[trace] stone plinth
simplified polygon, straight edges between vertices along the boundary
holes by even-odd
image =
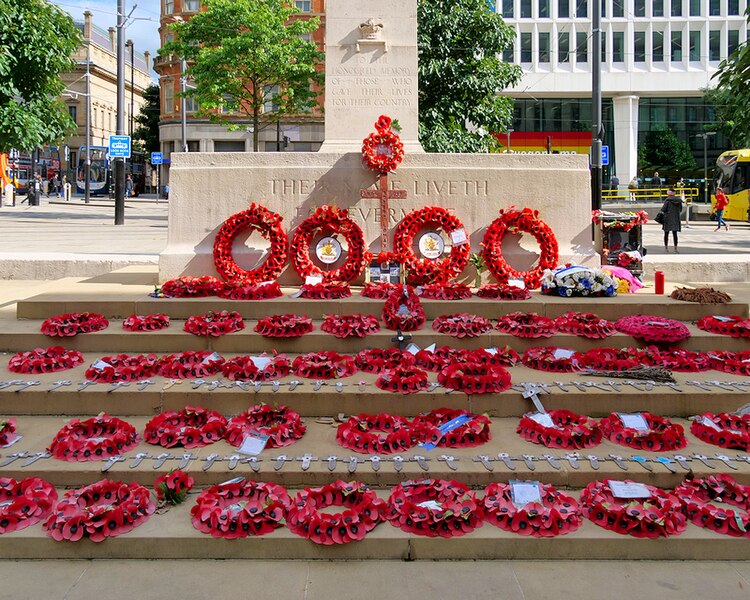
[[[284,216],[283,224],[290,238],[296,226],[319,206],[330,203],[349,210],[350,214],[362,227],[371,251],[379,251],[380,210],[378,200],[360,200],[360,189],[376,187],[376,175],[362,167],[360,154],[306,153],[175,153],[171,167],[168,245],[160,257],[160,280],[186,275],[214,274],[212,248],[215,235],[224,220],[255,201]],[[455,213],[464,224],[474,252],[478,252],[487,226],[497,217],[499,209],[512,205],[538,209],[542,219],[551,226],[559,241],[561,263],[598,264],[591,238],[590,187],[587,157],[574,155],[532,155],[408,154],[396,173],[390,176],[391,188],[408,190],[406,200],[391,200],[389,217],[391,243],[396,225],[410,211],[430,205],[445,207]],[[532,266],[539,254],[535,239],[526,236],[506,236],[502,251],[513,267],[524,270]],[[243,246],[241,239],[235,243],[234,259],[245,269],[255,268],[267,245],[260,235],[254,233]],[[300,278],[288,267],[281,283],[298,284]],[[473,279],[474,270],[469,265],[464,280]]]

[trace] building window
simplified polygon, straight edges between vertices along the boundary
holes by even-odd
[[[701,16],[701,0],[689,0],[689,4],[690,16]]]
[[[652,62],[664,62],[664,55],[663,40],[664,36],[663,32],[659,31],[653,31],[652,36]]]
[[[671,31],[671,62],[682,62],[682,31]]]
[[[637,63],[644,63],[646,59],[646,32],[642,31],[635,31],[634,34],[634,61]]]
[[[528,32],[521,32],[521,63],[528,63],[532,62],[532,34]]]
[[[164,0],[164,14],[167,15],[172,14],[174,11],[174,0]]]
[[[531,18],[532,14],[532,5],[531,0],[521,0],[520,5],[520,18]]]
[[[172,82],[168,80],[162,87],[163,106],[163,110],[165,114],[172,114],[174,111],[174,96],[173,91]]]
[[[70,116],[75,123],[78,124],[77,117],[77,107],[75,106],[69,105],[68,107],[68,111]]]
[[[300,11],[309,13],[312,9],[311,4],[311,0],[295,0],[295,7]]]
[[[645,10],[646,4],[645,0],[634,0],[634,4],[635,14],[636,17],[645,17]]]
[[[570,18],[570,4],[569,0],[559,0],[557,5],[558,9],[558,18]]]
[[[675,17],[678,16],[682,16],[682,0],[671,0],[671,16]]]
[[[602,31],[601,38],[601,62],[604,63],[606,62],[607,44],[607,39],[606,34]]]
[[[739,30],[731,29],[727,31],[727,38],[728,42],[727,47],[727,57],[731,56],[737,49],[739,45]]]
[[[503,50],[502,56],[502,60],[507,63],[513,63],[514,61],[515,41]]]
[[[185,110],[186,114],[196,113],[199,109],[199,103],[195,98],[186,96],[185,99]]]
[[[600,14],[602,18],[606,18],[607,16],[606,7],[607,9],[607,4],[606,0],[601,0],[600,7]]]
[[[200,152],[200,141],[198,140],[188,140],[187,143],[188,152],[193,153]]]
[[[503,18],[513,18],[514,14],[514,4],[513,0],[502,0],[502,14]]]
[[[549,0],[539,0],[538,5],[539,14],[539,18],[550,18],[550,5]]]
[[[581,63],[588,63],[588,36],[586,32],[576,32],[576,62],[580,64]]]
[[[727,14],[730,16],[737,16],[740,14],[739,9],[739,0],[728,0],[728,10]]]
[[[701,32],[691,30],[689,33],[689,61],[697,62],[701,60],[701,38]]]
[[[709,33],[709,61],[719,61],[721,57],[720,55],[721,39],[721,30],[710,30]]]
[[[709,16],[721,16],[721,4],[720,0],[709,0]]]
[[[588,0],[576,0],[576,18],[588,18]]]
[[[550,63],[550,33],[546,32],[540,32],[538,36],[538,40],[539,60],[540,63]]]
[[[264,109],[264,113],[274,112],[278,111],[278,105],[274,104],[273,97],[279,94],[279,86],[266,86],[264,93],[265,98]]]
[[[664,0],[652,0],[652,17],[664,17]]]
[[[618,63],[624,62],[624,32],[620,31],[613,32],[612,45],[612,58],[613,62]]]
[[[613,0],[612,5],[612,18],[622,18],[624,15],[624,5],[623,7],[624,0]]]
[[[189,12],[196,12],[200,11],[200,0],[184,0],[183,10]]]
[[[223,102],[221,108],[221,114],[227,114],[232,113],[236,108],[234,104],[234,97],[226,93],[223,97]]]
[[[97,109],[93,108],[92,114],[91,125],[94,128],[98,127],[97,126]]]
[[[570,36],[568,32],[558,32],[558,63],[565,63],[569,62],[570,42],[569,44]]]

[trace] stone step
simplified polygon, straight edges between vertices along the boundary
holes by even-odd
[[[583,456],[575,468],[565,457],[567,451],[551,449],[524,440],[516,432],[518,418],[493,418],[491,428],[492,439],[482,446],[453,449],[439,448],[429,451],[415,447],[398,455],[404,458],[400,472],[391,456],[382,455],[380,469],[373,469],[371,456],[341,447],[336,441],[336,426],[305,418],[307,430],[301,439],[289,446],[264,450],[258,458],[257,473],[246,463],[240,463],[232,470],[228,459],[238,450],[223,440],[206,447],[188,450],[178,447],[169,450],[143,442],[123,454],[127,460],[115,464],[105,473],[101,472],[105,461],[68,462],[45,457],[28,466],[22,466],[29,458],[20,458],[0,468],[0,476],[18,478],[37,476],[57,486],[74,487],[94,482],[105,477],[137,482],[150,487],[156,477],[178,467],[186,451],[196,457],[185,468],[200,486],[213,485],[240,475],[253,479],[276,482],[287,487],[315,486],[341,479],[356,479],[376,488],[387,488],[409,479],[436,478],[460,480],[474,487],[483,487],[494,481],[508,481],[512,479],[534,479],[562,488],[578,488],[603,477],[627,478],[665,488],[675,487],[691,472],[696,478],[727,471],[744,485],[750,485],[750,463],[736,458],[745,454],[719,448],[701,441],[691,434],[688,420],[673,419],[685,428],[688,445],[683,450],[657,453],[636,450],[605,440],[598,446],[580,452]],[[24,438],[3,452],[3,457],[26,451],[30,456],[44,451],[66,419],[54,417],[18,417],[17,431]],[[651,471],[631,457],[640,456],[650,459],[675,455],[687,456],[689,472],[675,462],[670,463],[675,472],[656,462],[646,462]],[[155,459],[149,457],[132,469],[133,458],[139,453],[146,453],[153,458],[165,452],[170,457],[155,470]],[[122,417],[142,433],[148,420],[144,417]],[[304,471],[301,459],[306,453],[318,458]],[[734,469],[715,458],[717,454],[729,456]],[[221,458],[204,470],[210,454],[218,454]],[[511,470],[499,456],[506,452],[511,458]],[[354,456],[358,459],[355,472],[350,472],[350,459]],[[444,459],[443,455],[455,457],[453,470]],[[331,456],[338,458],[332,471],[326,459]],[[485,467],[479,456],[487,456],[492,471]],[[426,457],[427,471],[420,465],[417,456]],[[707,464],[696,458],[694,454],[710,457]],[[594,464],[587,457],[593,455],[601,459]],[[279,466],[279,456],[291,458]],[[613,456],[622,457],[622,466],[618,465]],[[550,455],[557,459],[550,462],[544,455]]]
[[[37,375],[21,375],[5,372],[3,380],[39,381],[38,385],[21,390],[21,385],[0,389],[0,415],[64,415],[89,417],[103,411],[116,415],[134,415],[147,416],[170,410],[180,410],[187,406],[203,406],[227,415],[236,414],[257,403],[283,404],[306,416],[317,416],[384,412],[411,416],[440,407],[462,409],[499,417],[516,417],[533,408],[520,389],[510,389],[498,394],[467,394],[442,388],[405,395],[381,390],[374,385],[378,375],[359,372],[350,377],[326,382],[318,391],[314,390],[315,382],[290,375],[279,380],[279,391],[274,392],[268,383],[256,393],[251,385],[247,392],[238,387],[209,389],[210,385],[204,384],[195,389],[196,380],[170,380],[157,376],[150,378],[155,383],[141,390],[135,382],[119,389],[108,383],[91,385],[80,391],[86,368],[105,353],[86,353],[84,364],[67,371]],[[666,416],[689,417],[707,410],[715,412],[732,412],[747,401],[747,393],[742,386],[734,388],[707,385],[708,389],[687,383],[713,381],[743,383],[748,379],[716,371],[697,373],[674,373],[677,389],[661,384],[648,391],[621,383],[622,379],[612,379],[621,389],[616,391],[605,383],[609,378],[587,376],[580,373],[548,373],[519,365],[507,368],[515,385],[530,382],[543,384],[550,393],[540,396],[547,410],[563,408],[594,417],[603,417],[615,411],[631,412],[643,410]],[[69,380],[71,385],[51,390],[55,382]],[[218,381],[229,383],[219,375],[207,378],[209,382]],[[430,382],[438,382],[436,373],[428,373]],[[296,380],[301,383],[291,392],[289,383]],[[572,381],[591,385],[579,389]],[[341,392],[336,391],[336,383],[342,383]],[[563,382],[564,391],[555,382]]]
[[[48,537],[40,524],[0,536],[0,558],[5,559],[177,559],[250,559],[391,560],[558,559],[563,555],[566,559],[617,560],[640,559],[663,560],[750,560],[750,546],[746,539],[727,536],[689,524],[682,534],[666,539],[640,539],[606,530],[587,520],[574,532],[554,538],[535,538],[504,531],[487,522],[465,536],[448,539],[432,538],[406,533],[388,523],[381,523],[361,541],[343,545],[323,546],[302,538],[283,528],[261,537],[249,537],[238,541],[213,538],[194,529],[190,517],[190,511],[196,496],[192,493],[186,502],[163,514],[153,515],[144,523],[127,534],[98,543],[85,539],[74,542],[57,542]]]

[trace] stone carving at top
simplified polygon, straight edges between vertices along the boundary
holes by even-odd
[[[388,50],[388,46],[387,41],[383,39],[382,32],[384,25],[382,22],[372,18],[370,18],[359,25],[360,37],[357,41],[356,48],[359,53],[361,49],[361,45],[382,45],[386,53]]]

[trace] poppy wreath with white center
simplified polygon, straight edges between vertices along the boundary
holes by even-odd
[[[475,447],[486,443],[491,439],[490,420],[486,415],[476,415],[460,409],[440,408],[425,414],[417,415],[412,422],[415,429],[423,431],[422,442],[429,443],[441,448],[462,448]],[[461,416],[469,416],[470,420],[443,434],[439,428],[443,425]]]
[[[507,370],[498,365],[484,364],[470,362],[466,363],[449,364],[438,372],[438,383],[444,387],[469,394],[499,393],[511,388],[511,377]]]
[[[577,414],[567,410],[561,409],[547,411],[556,427],[547,427],[539,423],[527,415],[521,416],[517,431],[523,439],[550,448],[574,450],[594,447],[602,442],[602,432],[598,421],[587,416]]]
[[[217,294],[221,298],[233,300],[263,300],[277,298],[283,295],[280,285],[275,281],[270,282],[264,282],[257,284],[251,284],[240,282],[227,282]]]
[[[233,311],[224,311],[216,312],[210,311],[203,315],[198,315],[190,316],[186,321],[184,327],[184,331],[198,336],[204,336],[217,337],[243,330],[245,327],[244,321],[239,312]]]
[[[554,319],[534,313],[512,312],[499,317],[496,326],[498,331],[522,338],[548,338],[553,336],[558,331],[556,323]]]
[[[422,299],[443,300],[451,301],[467,299],[471,298],[472,294],[471,290],[467,285],[452,283],[454,284],[426,284],[422,286],[420,295]]]
[[[215,485],[201,492],[191,510],[191,520],[195,529],[216,538],[236,539],[264,535],[272,532],[283,525],[287,512],[291,505],[291,499],[285,488],[274,483],[243,480],[241,481]]]
[[[419,481],[406,481],[394,487],[388,500],[388,518],[392,525],[406,532],[424,536],[450,538],[464,535],[482,526],[484,515],[481,504],[477,501],[475,493],[464,484],[456,481],[426,479]],[[435,502],[440,508],[426,506]]]
[[[191,476],[179,469],[177,469],[163,474],[156,479],[154,483],[154,490],[160,502],[176,505],[180,504],[185,501],[188,493],[192,488],[194,484],[194,480]]]
[[[640,357],[638,349],[630,347],[620,348],[601,347],[586,351],[583,355],[582,362],[584,367],[595,370],[607,370],[622,371],[638,367],[641,363]]]
[[[295,337],[299,337],[313,331],[314,327],[310,318],[306,316],[301,316],[293,314],[283,314],[281,315],[272,315],[261,318],[255,326],[254,331],[265,337],[280,338]]]
[[[13,418],[9,418],[5,419],[0,419],[0,447],[5,447],[7,446],[16,439],[15,433],[16,431],[16,420]]]
[[[303,284],[300,288],[300,298],[305,299],[323,300],[347,298],[352,295],[348,283],[333,283]]]
[[[386,299],[382,313],[382,321],[390,330],[413,331],[420,329],[426,320],[426,316],[418,296],[415,294],[414,289],[409,286],[399,286],[390,293]],[[407,310],[405,314],[399,314],[399,310],[401,306],[405,306]]]
[[[750,487],[738,483],[731,475],[721,473],[701,479],[686,480],[674,489],[674,494],[683,505],[688,518],[697,526],[713,530],[718,533],[735,537],[750,537]]]
[[[133,315],[127,318],[123,322],[123,330],[133,332],[141,332],[156,331],[164,329],[168,327],[170,322],[169,316],[161,313],[146,315]]]
[[[592,313],[582,313],[570,311],[554,320],[560,333],[565,333],[591,339],[603,339],[612,335],[616,332],[613,323]]]
[[[156,374],[168,378],[177,379],[200,378],[216,374],[221,371],[222,366],[224,362],[224,358],[208,351],[186,351],[180,353],[165,355],[160,358],[157,362]]]
[[[427,389],[429,383],[427,373],[414,367],[398,367],[398,368],[384,372],[376,379],[375,386],[382,390],[394,393],[411,394]]]
[[[41,326],[41,333],[51,337],[68,337],[102,330],[108,327],[109,323],[107,319],[101,314],[85,312],[79,313],[74,312],[52,317],[44,320]]]
[[[389,348],[383,349],[377,348],[361,350],[355,357],[355,363],[359,370],[364,372],[380,374],[399,367],[408,367],[414,365],[414,356],[409,352],[404,352],[397,348]]]
[[[629,315],[618,319],[615,323],[615,328],[619,331],[623,333],[646,342],[663,343],[672,343],[684,340],[690,337],[690,332],[684,324],[678,321],[662,317],[645,315]]]
[[[346,209],[340,209],[334,206],[325,205],[317,208],[314,214],[302,221],[293,234],[291,245],[291,253],[292,265],[296,273],[304,280],[309,276],[321,276],[324,284],[344,284],[357,278],[365,268],[368,254],[365,247],[364,233],[357,223],[352,220]],[[323,234],[340,235],[346,240],[348,248],[346,259],[340,268],[328,270],[324,270],[313,263],[310,257],[310,245],[315,237]]]
[[[146,379],[155,375],[159,358],[155,354],[143,355],[134,355],[121,354],[103,357],[91,365],[85,372],[86,380],[102,383],[110,383],[128,381],[138,381]]]
[[[38,478],[27,478],[20,480],[2,477],[0,481],[0,534],[8,533],[24,529],[46,519],[51,512],[58,498],[55,488],[47,482]]]
[[[190,449],[209,445],[223,438],[226,429],[227,421],[219,412],[198,407],[187,407],[180,411],[170,411],[162,413],[152,418],[145,426],[144,439],[147,443],[168,448],[179,446]]]
[[[367,454],[391,454],[405,451],[415,446],[423,437],[424,431],[416,427],[405,417],[386,414],[371,415],[367,414],[362,414],[350,417],[346,422],[340,424],[337,429],[336,440],[339,445],[348,449]]]
[[[298,413],[284,406],[272,407],[266,404],[261,404],[249,408],[247,411],[232,418],[227,425],[225,438],[230,445],[240,448],[245,437],[251,430],[270,437],[265,447],[271,448],[288,446],[300,439],[306,431],[306,427]]]
[[[466,313],[457,313],[453,314],[439,316],[432,322],[432,329],[437,332],[446,334],[456,338],[477,337],[487,333],[492,330],[492,325],[490,321],[483,317]]]
[[[160,293],[166,297],[173,298],[187,298],[216,296],[224,287],[224,283],[215,277],[206,275],[199,277],[185,276],[179,277],[166,281],[160,288]]]
[[[382,175],[394,172],[403,159],[404,155],[404,147],[397,132],[392,129],[392,118],[382,114],[375,123],[376,132],[371,132],[363,141],[361,152],[364,166],[370,170]]]
[[[25,374],[38,374],[62,371],[73,368],[83,363],[83,356],[81,352],[74,350],[67,350],[59,345],[45,348],[37,348],[32,351],[16,353],[8,362],[8,368],[10,372]]]
[[[601,527],[625,535],[629,535],[638,538],[649,538],[668,537],[683,532],[688,524],[679,499],[673,494],[650,485],[645,486],[651,493],[651,498],[621,499],[614,496],[608,484],[610,479],[603,480],[591,482],[581,491],[580,500],[582,512],[590,520]],[[623,483],[634,483],[628,479]]]
[[[321,330],[343,340],[352,337],[362,338],[380,331],[380,326],[378,318],[372,315],[353,314],[351,315],[326,315],[321,326]]]
[[[419,259],[414,250],[414,240],[418,232],[426,228],[437,228],[449,234],[464,227],[463,223],[446,209],[441,207],[429,206],[411,212],[397,225],[394,237],[394,250],[400,257],[407,271],[407,282],[414,285],[435,284],[445,284],[460,275],[468,263],[470,252],[470,244],[466,243],[458,245],[452,244],[448,258],[426,259]]]
[[[704,414],[694,417],[691,426],[691,433],[703,441],[719,447],[746,451],[750,450],[750,414],[738,415],[723,413],[715,414],[709,413]],[[706,420],[714,422],[715,428],[705,424]]]
[[[100,542],[109,537],[114,537],[127,533],[145,522],[155,510],[155,505],[147,488],[135,482],[127,483],[105,479],[78,489],[67,491],[43,526],[49,536],[58,541],[78,541],[85,536],[94,542]]]
[[[281,273],[288,258],[288,237],[281,224],[283,217],[256,203],[251,203],[248,209],[230,216],[222,225],[215,238],[213,248],[215,269],[225,281],[253,284],[276,280]],[[258,232],[270,245],[266,260],[256,269],[248,270],[242,269],[233,259],[233,244],[239,234],[249,230]]]
[[[745,376],[750,376],[750,351],[731,352],[727,351],[713,351],[708,353],[712,368],[715,370]]]
[[[732,320],[730,321],[723,321],[713,316],[704,316],[698,320],[696,324],[699,329],[716,334],[730,336],[736,338],[746,338],[750,337],[750,319],[744,319],[739,316],[724,317]]]
[[[292,370],[295,375],[309,379],[337,379],[351,376],[357,371],[357,367],[353,357],[346,355],[341,355],[334,351],[323,351],[321,352],[313,352],[297,356],[292,363]]]
[[[711,359],[707,354],[700,352],[696,352],[680,348],[671,348],[665,349],[654,346],[649,346],[648,348],[639,350],[639,354],[642,364],[650,366],[660,366],[671,371],[684,372],[703,372],[711,369]]]
[[[395,290],[397,290],[402,287],[400,284],[387,283],[381,282],[374,283],[370,282],[365,284],[364,288],[362,289],[361,296],[373,299],[385,299]]]
[[[527,349],[524,353],[522,360],[523,364],[533,369],[551,372],[576,372],[582,370],[583,354],[575,350],[572,356],[567,358],[555,358],[554,354],[558,347],[550,346],[552,347],[535,347]]]
[[[554,233],[548,225],[538,218],[538,211],[526,208],[519,211],[514,206],[500,210],[500,215],[487,229],[482,244],[482,254],[485,264],[490,272],[500,284],[507,284],[508,280],[512,278],[523,279],[527,289],[534,289],[540,286],[542,276],[545,270],[557,268],[559,256],[558,244]],[[536,266],[528,271],[518,271],[512,268],[505,259],[502,252],[502,243],[504,236],[508,233],[513,233],[523,232],[531,234],[536,240],[540,248],[540,255]]]
[[[600,422],[603,436],[611,441],[620,445],[640,450],[653,451],[671,451],[686,447],[688,443],[681,425],[673,423],[665,417],[658,416],[645,412],[641,413],[649,427],[649,431],[641,431],[624,426],[619,416],[615,413],[603,418]]]
[[[102,461],[113,456],[119,456],[136,446],[139,441],[138,433],[132,425],[124,421],[106,414],[103,414],[86,420],[72,419],[58,431],[48,449],[53,458],[69,462]]]
[[[228,379],[232,381],[247,381],[256,382],[277,380],[287,375],[291,372],[291,365],[288,358],[285,354],[275,354],[267,357],[271,361],[260,370],[251,356],[240,356],[227,360],[222,366],[222,374]],[[265,353],[260,358],[266,357]]]
[[[306,488],[298,493],[288,512],[287,527],[293,533],[322,545],[344,544],[361,540],[380,523],[386,520],[387,508],[386,502],[378,497],[375,492],[359,482],[346,482],[338,480],[318,488]],[[336,513],[325,513],[320,510],[328,507],[342,507],[343,511]]]
[[[572,497],[558,490],[549,484],[539,483],[541,502],[530,502],[521,507],[513,504],[510,485],[503,483],[491,483],[485,490],[482,502],[486,521],[504,530],[524,536],[543,537],[553,537],[569,533],[579,528],[583,521],[583,514],[577,501]]]
[[[532,295],[530,290],[526,288],[521,288],[516,286],[492,284],[481,286],[477,292],[477,296],[481,298],[512,301],[517,301],[530,299]]]

